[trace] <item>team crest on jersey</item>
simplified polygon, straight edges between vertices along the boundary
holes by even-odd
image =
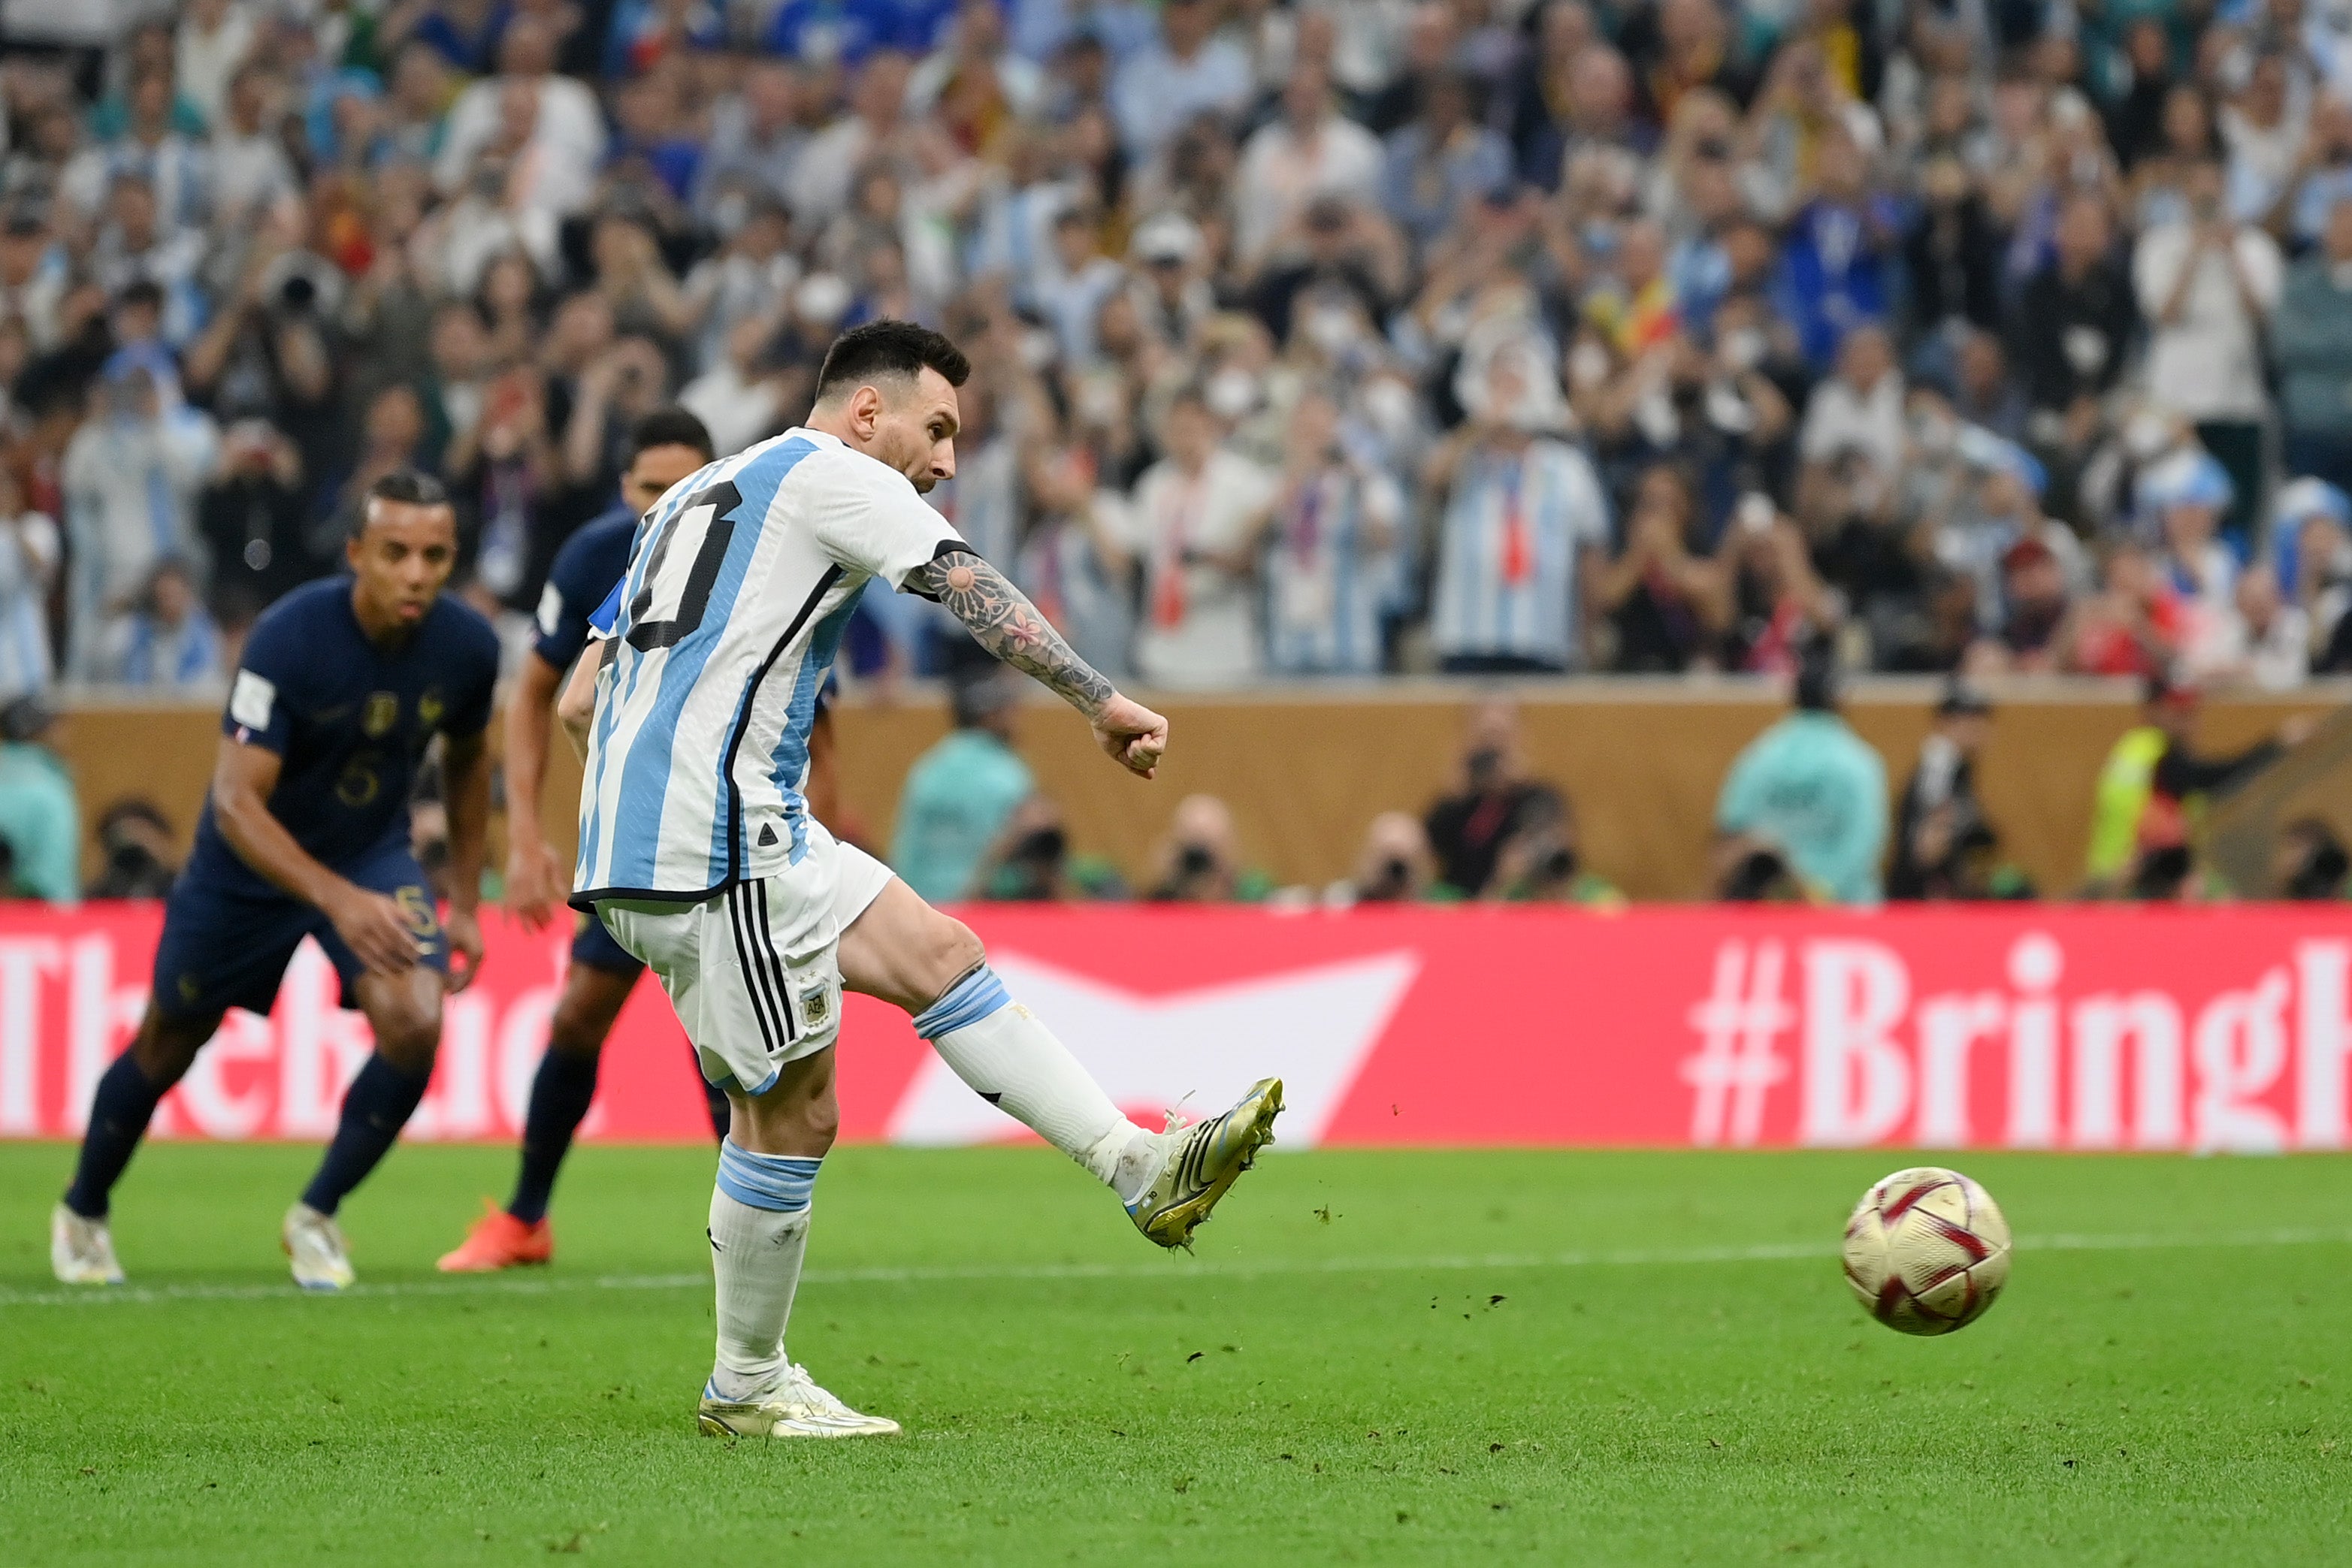
[[[810,1032],[822,1031],[830,1021],[831,1005],[830,987],[825,981],[820,981],[801,991],[801,1008],[804,1028]]]
[[[418,700],[416,712],[421,724],[429,729],[437,726],[446,710],[446,701],[439,688],[436,686],[427,688]]]
[[[388,733],[397,722],[399,704],[398,695],[391,692],[374,692],[367,698],[362,716],[362,731],[370,738],[379,737]]]

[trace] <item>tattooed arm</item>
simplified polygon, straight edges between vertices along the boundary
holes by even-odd
[[[1167,743],[1167,720],[1117,692],[1110,681],[1082,660],[1021,591],[983,559],[963,550],[950,550],[909,575],[907,585],[936,599],[970,630],[975,640],[1000,661],[1032,676],[1064,698],[1087,717],[1102,749],[1131,771],[1151,779]]]

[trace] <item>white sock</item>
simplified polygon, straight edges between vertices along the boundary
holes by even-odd
[[[722,1145],[719,1176],[711,1201],[709,1233],[716,1282],[717,1354],[709,1388],[719,1398],[750,1398],[775,1385],[785,1363],[784,1334],[803,1259],[811,1212],[809,1196],[818,1160],[759,1155],[743,1150],[730,1140]]]
[[[917,1029],[964,1083],[1075,1160],[1131,1203],[1157,1172],[1158,1164],[1129,1157],[1130,1150],[1150,1152],[1150,1134],[1128,1121],[1052,1031],[1024,1006],[1012,1002],[994,972],[984,966],[967,977],[914,1020]],[[1141,1162],[1150,1165],[1139,1180],[1134,1167]]]

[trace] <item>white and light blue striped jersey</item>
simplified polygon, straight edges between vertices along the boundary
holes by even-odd
[[[1384,656],[1381,619],[1389,603],[1397,540],[1407,507],[1401,488],[1385,472],[1339,461],[1291,489],[1278,507],[1265,553],[1269,666],[1283,674],[1378,674]],[[1387,541],[1376,546],[1371,536],[1377,532]]]
[[[860,590],[874,577],[898,588],[908,575],[962,540],[898,472],[822,433],[798,428],[702,469],[673,487],[649,514],[619,588],[614,655],[600,674],[583,789],[572,903],[583,907],[599,896],[699,902],[738,881],[775,874],[805,853],[807,814],[801,792],[816,698]]]
[[[1579,554],[1588,547],[1605,547],[1611,528],[1607,502],[1590,462],[1579,449],[1557,439],[1537,439],[1518,454],[1477,447],[1464,455],[1454,476],[1442,526],[1432,628],[1433,643],[1440,655],[1517,656],[1565,668],[1575,662],[1578,638]]]

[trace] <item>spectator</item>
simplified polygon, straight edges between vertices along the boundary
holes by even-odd
[[[2352,498],[2323,480],[2306,477],[2284,486],[2274,502],[2270,527],[2273,569],[2286,601],[2303,612],[2309,629],[2314,660],[2320,661],[2352,605]]]
[[[2200,440],[2228,472],[2234,497],[2227,526],[2237,538],[2248,538],[2260,495],[2262,423],[2267,412],[2261,344],[2281,292],[2282,262],[2276,246],[2263,231],[2231,220],[2223,209],[2221,168],[2209,161],[2192,166],[2186,180],[2184,216],[2150,228],[2140,240],[2132,264],[2138,308],[2150,323],[2147,377],[2151,393],[2161,405],[2194,422]]]
[[[167,359],[155,350],[126,350],[109,361],[104,374],[104,413],[81,427],[66,452],[63,475],[72,577],[69,594],[70,665],[79,674],[89,674],[103,622],[129,608],[161,559],[194,557],[200,548],[194,527],[194,500],[216,466],[218,442],[210,419],[179,402]]]
[[[1625,526],[1623,548],[1595,580],[1595,607],[1612,615],[1615,646],[1614,669],[1628,672],[1678,672],[1713,658],[1715,642],[1728,618],[1727,584],[1720,563],[1690,548],[1696,524],[1687,483],[1675,467],[1659,464],[1643,472]],[[1759,495],[1735,515],[1735,528],[1744,528],[1759,516],[1770,526],[1770,501]]]
[[[331,570],[335,559],[320,549],[310,529],[300,453],[266,419],[247,419],[232,425],[223,435],[221,468],[198,497],[197,528],[214,566],[213,589],[216,603],[223,595],[241,595],[257,609],[294,586]]]
[[[2279,404],[2284,430],[2284,458],[2289,474],[2318,477],[2340,488],[2352,485],[2352,400],[2345,392],[2352,382],[2352,192],[2347,192],[2330,207],[2321,246],[2297,264],[2286,279],[2271,338],[2281,372]]]
[[[1244,265],[1252,268],[1303,214],[1316,198],[1339,197],[1352,204],[1377,202],[1384,161],[1378,139],[1338,112],[1328,77],[1318,64],[1302,63],[1295,68],[1281,97],[1279,115],[1255,132],[1244,146],[1234,198],[1236,216],[1235,238]]]
[[[1163,687],[1211,687],[1241,684],[1257,675],[1262,664],[1253,582],[1260,544],[1275,497],[1274,479],[1256,465],[1220,444],[1217,421],[1202,392],[1189,390],[1177,394],[1163,418],[1164,457],[1136,485],[1130,548],[1143,564],[1143,624],[1137,638],[1134,664],[1147,684]]]
[[[1482,364],[1465,363],[1467,423],[1431,458],[1423,479],[1429,489],[1444,494],[1432,640],[1446,671],[1462,674],[1560,671],[1583,662],[1590,631],[1588,607],[1610,525],[1606,503],[1590,463],[1580,450],[1559,438],[1568,413],[1546,356],[1521,340],[1497,345]]]
[[[1809,467],[1818,469],[1852,451],[1867,460],[1882,486],[1891,485],[1902,467],[1906,451],[1906,391],[1885,331],[1874,326],[1861,326],[1847,333],[1837,350],[1835,373],[1818,384],[1807,404],[1799,437],[1799,453]]]
[[[923,754],[909,771],[901,796],[890,855],[892,868],[928,901],[945,902],[975,894],[977,873],[1016,807],[1035,791],[1035,779],[1012,747],[1021,695],[1014,680],[991,671],[978,671],[951,686],[954,729]]]
[[[2119,381],[2136,334],[2137,312],[2129,276],[2115,256],[2106,200],[2092,192],[2071,195],[2061,210],[2054,231],[2055,256],[2025,285],[2009,319],[2010,351],[2031,404],[2029,436],[2035,449],[2057,466],[2063,495],[2071,497],[2074,475],[2089,457],[2102,427],[2101,402]]]
[[[2140,476],[2140,501],[2150,516],[2159,567],[2185,617],[2179,644],[2184,653],[2205,637],[2231,602],[2238,570],[2237,555],[2218,536],[2222,517],[2231,503],[2234,485],[2219,462],[2202,452],[2189,451],[2172,456]]]
[[[1135,49],[1119,68],[1109,88],[1109,105],[1129,157],[1144,162],[1157,155],[1177,132],[1202,114],[1238,117],[1246,106],[1253,80],[1248,57],[1236,43],[1216,33],[1217,16],[1206,0],[1170,0],[1161,7],[1159,41]]]
[[[158,806],[145,797],[132,797],[114,801],[100,817],[96,829],[102,864],[99,876],[86,891],[92,899],[158,899],[167,896],[177,873],[176,851],[170,822]]]
[[[1303,392],[1292,408],[1286,434],[1285,469],[1268,535],[1265,567],[1270,668],[1288,675],[1375,675],[1382,666],[1382,622],[1397,574],[1392,552],[1406,516],[1404,497],[1390,476],[1351,455],[1342,444],[1339,410],[1328,393],[1318,388]]]
[[[45,698],[54,675],[47,604],[60,562],[62,540],[55,520],[27,506],[22,486],[7,468],[0,465],[0,706],[23,698]]]
[[[225,676],[219,630],[201,602],[188,565],[178,558],[158,560],[136,605],[107,624],[86,679],[152,690],[205,690],[216,686]]]
[[[1742,749],[1725,782],[1716,812],[1721,859],[1737,866],[1760,848],[1780,855],[1810,896],[1824,902],[1853,905],[1874,904],[1880,899],[1880,862],[1887,843],[1888,795],[1883,761],[1839,715],[1838,674],[1832,651],[1818,643],[1807,648],[1794,683],[1795,709]]]
[[[2186,645],[2189,622],[2180,601],[2148,551],[2126,540],[2112,546],[2106,558],[2101,591],[2083,602],[2063,637],[2063,666],[2070,672],[2095,675],[2151,677],[2169,667]]]
[[[517,202],[523,207],[561,217],[579,208],[593,190],[593,171],[604,152],[607,132],[593,95],[581,81],[555,74],[557,37],[543,19],[528,14],[507,23],[498,46],[499,73],[467,85],[449,110],[444,140],[435,162],[436,182],[442,192],[452,195],[467,185],[486,153],[506,162],[501,175],[513,181]]]
[[[1458,212],[1472,199],[1506,187],[1513,173],[1509,144],[1474,116],[1470,84],[1459,72],[1443,71],[1433,77],[1425,87],[1413,122],[1389,133],[1384,152],[1382,204],[1417,246],[1425,248],[1439,241],[1451,227]]]
[[[2020,674],[2048,674],[2063,667],[2074,598],[2069,571],[2052,547],[2041,537],[2030,536],[2017,539],[2000,558],[2000,623],[1990,652],[1976,659],[1978,667]]]
[[[1212,903],[1260,903],[1273,892],[1272,879],[1261,871],[1244,866],[1239,856],[1236,832],[1229,807],[1215,796],[1193,794],[1179,801],[1169,831],[1154,855],[1155,877],[1148,897],[1154,902]]]
[[[1822,127],[1812,152],[1815,194],[1792,219],[1782,256],[1780,287],[1806,358],[1818,369],[1827,369],[1853,328],[1885,321],[1892,302],[1892,279],[1897,261],[1894,203],[1867,186],[1865,156],[1848,126],[1841,120]]]
[[[2098,776],[2086,867],[2094,894],[2166,896],[2189,880],[2189,827],[2208,796],[2242,784],[2311,735],[2315,723],[2302,715],[2285,721],[2277,736],[2225,758],[2205,758],[2194,749],[2202,698],[2198,688],[2159,674],[2147,681],[2142,723],[2116,740]]]
[[[2186,652],[2184,674],[2200,685],[2220,687],[2242,685],[2266,691],[2284,691],[2304,685],[2309,676],[2313,654],[2308,618],[2299,607],[2284,602],[2274,570],[2265,562],[2257,562],[2238,574],[2231,603],[2201,626],[2199,640]]]
[[[1466,726],[1459,789],[1432,804],[1424,819],[1427,843],[1435,858],[1438,881],[1446,896],[1467,899],[1482,897],[1490,888],[1504,846],[1523,829],[1563,816],[1557,790],[1523,774],[1516,706],[1496,698],[1479,704],[1471,710]]]
[[[8,895],[69,906],[79,901],[80,841],[78,808],[72,779],[62,761],[43,741],[54,725],[55,716],[36,698],[21,697],[0,709],[0,842],[10,855],[12,888]]]

